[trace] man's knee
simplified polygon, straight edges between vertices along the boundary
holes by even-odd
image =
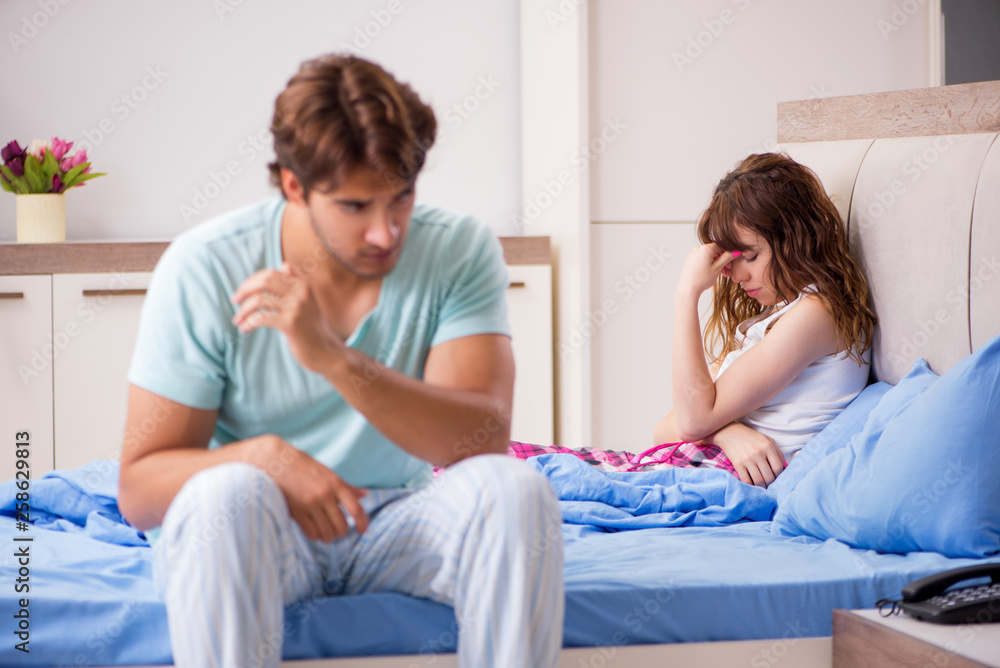
[[[236,531],[248,522],[273,514],[288,513],[284,497],[274,481],[265,472],[254,466],[242,463],[227,463],[200,471],[189,479],[174,498],[164,519],[162,538],[177,539],[182,536],[194,546],[216,542],[219,536]]]
[[[507,455],[491,455],[472,456],[456,465],[464,467],[477,478],[477,482],[484,494],[493,497],[494,501],[505,504],[522,503],[530,507],[543,507],[558,514],[558,500],[548,480],[524,461]]]

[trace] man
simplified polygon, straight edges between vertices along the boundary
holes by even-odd
[[[160,260],[149,287],[131,369],[127,434],[143,433],[123,448],[119,503],[125,517],[154,540],[154,579],[166,604],[175,661],[178,666],[278,666],[284,607],[311,595],[395,590],[454,606],[459,627],[460,666],[555,666],[563,636],[562,546],[548,537],[558,535],[559,507],[548,482],[520,461],[506,456],[514,372],[504,297],[508,281],[499,243],[489,230],[475,221],[414,204],[415,183],[437,129],[433,112],[414,92],[373,63],[354,57],[329,56],[305,63],[277,99],[272,127],[276,157],[270,175],[284,195],[205,223],[177,237]],[[448,468],[432,482],[432,464]]]

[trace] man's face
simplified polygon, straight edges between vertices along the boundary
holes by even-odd
[[[389,181],[377,172],[366,167],[352,170],[336,189],[329,192],[311,191],[306,204],[314,231],[323,247],[343,268],[364,279],[379,279],[390,273],[397,263],[405,241],[415,198],[414,182]]]

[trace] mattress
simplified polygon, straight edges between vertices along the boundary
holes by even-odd
[[[714,526],[677,526],[623,530],[585,524],[564,524],[566,601],[564,643],[566,647],[773,638],[794,639],[830,635],[833,608],[870,608],[881,597],[897,595],[905,583],[932,573],[978,562],[972,559],[950,559],[936,553],[884,554],[851,548],[836,541],[771,534],[769,521],[735,521]],[[0,647],[0,666],[161,664],[172,662],[164,605],[156,599],[151,576],[151,551],[139,534],[122,522],[114,507],[115,469],[84,470],[68,478],[67,489],[83,478],[95,483],[75,501],[65,489],[56,496],[60,505],[47,515],[39,509],[27,531],[19,530],[14,517],[0,516],[0,541],[3,545],[0,603],[4,612],[0,632],[8,639]],[[457,626],[450,607],[393,593],[308,599],[286,608],[285,659],[454,652]],[[28,610],[26,653],[16,649],[19,621],[11,615],[23,607]],[[30,556],[23,567],[14,551],[26,546]],[[15,582],[21,576],[30,590],[15,592]]]

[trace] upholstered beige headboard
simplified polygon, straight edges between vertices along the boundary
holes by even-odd
[[[873,378],[895,384],[922,356],[939,375],[1000,331],[1000,81],[778,104],[778,148],[817,172],[845,220],[854,251],[868,279],[879,320],[874,340]]]

